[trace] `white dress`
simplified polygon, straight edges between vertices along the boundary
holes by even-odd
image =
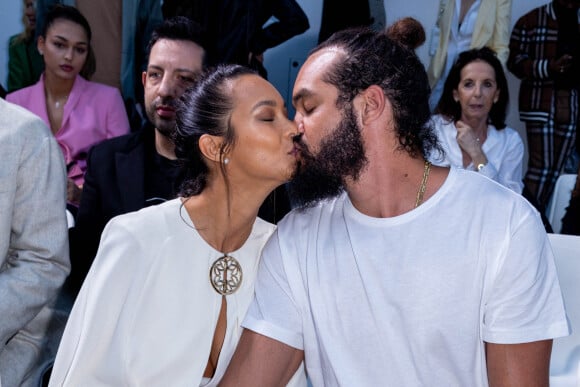
[[[517,131],[509,127],[498,131],[492,124],[488,125],[487,140],[482,144],[482,149],[488,160],[487,165],[479,172],[516,192],[521,194],[523,189],[523,168],[524,146],[523,142]],[[438,138],[446,154],[444,159],[440,159],[437,154],[432,154],[430,160],[434,165],[443,166],[451,166],[462,169],[477,171],[472,161],[467,167],[463,168],[463,156],[456,138],[457,130],[454,123],[448,121],[440,115],[436,115],[432,118]]]
[[[97,256],[74,306],[59,349],[50,382],[50,386],[216,386],[223,375],[234,351],[242,331],[240,325],[254,292],[254,282],[261,250],[276,226],[257,218],[247,242],[239,250],[228,253],[242,265],[243,275],[241,287],[234,293],[227,296],[227,330],[214,377],[210,381],[203,380],[223,297],[215,291],[209,281],[210,266],[224,254],[210,247],[194,229],[186,210],[182,208],[180,198],[166,203],[114,218],[105,228]],[[305,376],[299,374],[301,381],[305,386]]]

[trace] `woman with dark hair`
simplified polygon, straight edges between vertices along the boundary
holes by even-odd
[[[436,108],[433,119],[439,139],[445,151],[444,157],[431,156],[435,165],[450,166],[477,171],[518,193],[522,193],[523,185],[522,181],[524,146],[519,134],[513,129],[506,126],[505,121],[509,96],[507,82],[503,68],[493,50],[486,47],[462,52],[452,67],[444,86],[443,93]]]
[[[128,133],[130,129],[128,119],[120,93],[117,89],[87,80],[94,71],[94,59],[91,55],[91,29],[85,17],[74,7],[57,5],[49,11],[43,28],[38,37],[37,47],[44,60],[45,69],[39,81],[35,84],[7,95],[7,100],[23,107],[40,117],[51,129],[63,151],[68,173],[68,202],[78,205],[86,168],[86,156],[92,146],[104,140]]]
[[[135,212],[116,217],[105,227],[97,255],[73,308],[58,352],[50,384],[56,386],[110,385],[177,386],[215,386],[224,374],[242,331],[240,325],[254,292],[254,282],[262,248],[276,227],[256,217],[259,207],[270,192],[291,178],[297,166],[297,149],[293,140],[297,132],[296,125],[288,119],[283,99],[273,86],[248,68],[237,65],[219,66],[203,76],[194,88],[183,96],[177,113],[175,142],[177,158],[183,163],[186,177],[179,198]],[[305,385],[305,375],[300,370],[295,381]]]

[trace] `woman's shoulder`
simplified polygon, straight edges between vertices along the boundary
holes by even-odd
[[[11,92],[6,95],[6,100],[13,103],[18,103],[18,101],[26,100],[39,91],[43,91],[43,87],[40,79],[36,84]]]
[[[492,132],[497,136],[505,139],[517,142],[523,142],[520,135],[518,131],[508,126],[500,130],[498,130],[495,126],[491,125],[489,126],[492,128]]]
[[[108,85],[97,82],[87,80],[79,75],[76,82],[77,82],[80,89],[85,95],[91,95],[94,97],[100,98],[107,97],[111,98],[111,96],[116,97],[120,97],[121,95],[120,91],[116,88]]]

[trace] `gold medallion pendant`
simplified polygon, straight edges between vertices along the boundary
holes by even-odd
[[[234,293],[239,287],[242,281],[243,272],[240,264],[236,259],[228,255],[224,255],[216,260],[212,265],[210,269],[210,281],[214,289],[221,295],[229,295]]]

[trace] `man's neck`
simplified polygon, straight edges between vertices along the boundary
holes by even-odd
[[[362,213],[371,217],[384,218],[399,216],[414,209],[417,199],[417,194],[421,187],[425,169],[425,161],[421,158],[412,158],[406,155],[400,154],[393,157],[387,157],[389,161],[381,157],[373,159],[369,157],[369,165],[357,181],[346,181],[346,189],[350,199],[356,209]],[[422,202],[427,201],[439,188],[443,183],[448,173],[448,169],[431,166],[425,185],[425,190]]]
[[[162,134],[155,128],[155,148],[158,154],[168,159],[172,160],[176,160],[175,150],[175,146],[173,142],[166,136]]]

